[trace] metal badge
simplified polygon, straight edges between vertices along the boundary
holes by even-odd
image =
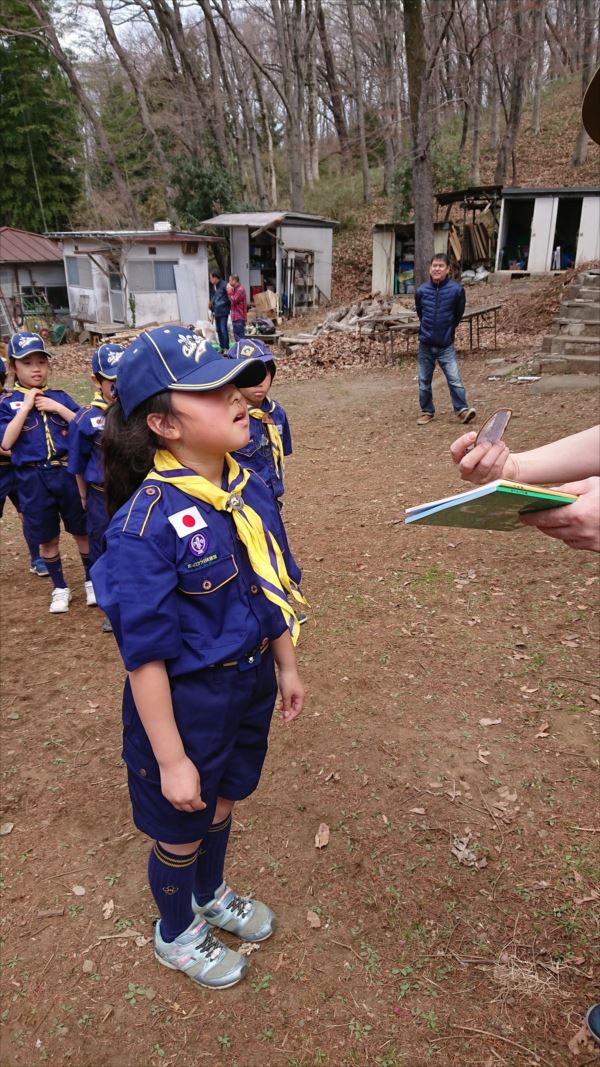
[[[236,493],[232,493],[229,497],[226,506],[227,510],[234,511],[240,511],[244,508],[244,503],[242,497]]]

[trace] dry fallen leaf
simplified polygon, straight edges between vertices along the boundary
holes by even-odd
[[[582,897],[574,897],[573,902],[576,906],[580,906],[585,903],[592,902],[597,900],[600,894],[595,890],[591,890],[590,894],[586,896]]]
[[[137,935],[134,939],[136,946],[143,947],[148,944],[151,939],[143,936],[144,935]]]
[[[307,910],[307,922],[311,928],[316,929],[320,928],[322,924],[319,915],[315,912],[311,910]]]
[[[10,834],[13,829],[15,824],[11,822],[7,822],[0,825],[0,835],[4,836]]]
[[[315,836],[315,848],[320,849],[326,847],[329,842],[330,832],[328,825],[324,823],[321,823]]]
[[[85,895],[86,891],[84,887],[79,885],[73,885],[72,888],[72,893],[77,896],[81,896]]]
[[[537,738],[548,738],[548,732],[550,725],[547,721],[543,721],[540,725],[538,733],[534,736]]]
[[[479,725],[484,727],[488,727],[493,725],[497,725],[502,723],[502,718],[491,719],[493,718],[483,718],[479,720]]]
[[[410,813],[414,813],[420,815],[424,815],[426,810],[425,808],[419,807],[415,807],[410,809],[409,808]]]
[[[245,956],[249,956],[252,952],[260,950],[261,945],[257,943],[247,942],[243,943],[237,947],[236,951]]]
[[[479,747],[477,757],[480,762],[485,765],[489,765],[489,761],[485,757],[490,755],[490,750],[486,750]]]
[[[102,905],[102,915],[105,920],[107,920],[111,918],[114,912],[114,902],[112,898]]]
[[[94,961],[90,959],[86,959],[83,963],[82,971],[86,974],[90,974],[94,973],[95,969],[95,965]]]

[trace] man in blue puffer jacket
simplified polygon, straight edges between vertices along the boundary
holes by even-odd
[[[229,346],[228,319],[230,312],[230,302],[226,284],[219,272],[215,270],[210,273],[210,298],[209,307],[213,315],[219,341],[219,345],[222,353],[227,353]]]
[[[430,280],[419,287],[415,295],[415,304],[420,323],[418,361],[420,414],[417,425],[425,425],[433,419],[435,411],[431,385],[436,362],[438,362],[447,380],[455,413],[461,422],[469,423],[476,417],[476,410],[468,405],[465,388],[459,370],[454,343],[455,331],[463,316],[465,305],[465,289],[449,277],[449,259],[444,253],[434,255],[430,265]]]

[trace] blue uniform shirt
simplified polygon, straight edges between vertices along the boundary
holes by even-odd
[[[68,447],[68,424],[61,416],[54,412],[42,413],[34,407],[29,413],[20,435],[11,448],[12,462],[17,468],[26,464],[59,459],[67,455]],[[0,401],[0,443],[8,425],[18,412],[23,403],[23,393],[16,389]],[[60,390],[44,390],[44,395],[55,400],[73,412],[78,412],[80,407],[68,394]]]
[[[95,406],[91,405],[79,410],[68,426],[68,469],[70,473],[82,475],[86,484],[104,485],[104,475],[101,442],[105,420],[104,411]]]
[[[248,445],[232,454],[241,466],[257,472],[270,488],[274,496],[278,499],[284,494],[283,472],[277,470],[269,437],[264,423],[259,419],[250,417],[250,439]],[[292,455],[292,440],[288,419],[285,411],[279,403],[267,397],[261,404],[261,410],[269,414],[281,437],[285,456]]]
[[[231,516],[165,483],[146,481],[128,502],[115,514],[105,534],[105,551],[91,571],[97,602],[109,618],[127,670],[132,671],[148,662],[164,659],[171,679],[219,663],[239,659],[255,649],[264,638],[275,639],[287,629],[282,613],[263,595]],[[258,512],[281,545],[290,578],[299,583],[300,572],[289,551],[285,532],[274,498],[260,478],[251,476],[243,492],[245,501]],[[183,517],[194,522],[183,525]]]

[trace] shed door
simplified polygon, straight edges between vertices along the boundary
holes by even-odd
[[[558,208],[558,198],[545,196],[535,198],[534,209],[531,230],[531,235],[527,271],[545,272],[551,270],[551,263],[554,233]]]
[[[596,196],[583,197],[583,199],[576,255],[576,264],[600,259],[600,197]]]
[[[249,237],[250,231],[248,227],[236,226],[230,227],[230,246],[231,272],[238,275],[241,283],[244,287],[249,299],[250,293],[249,247]]]
[[[121,275],[114,273],[109,273],[109,295],[111,320],[116,323],[125,323],[125,312],[124,295],[122,289],[122,280]]]
[[[188,324],[192,324],[199,318],[200,312],[196,291],[195,282],[192,273],[185,264],[178,263],[174,268],[175,280],[180,321]]]

